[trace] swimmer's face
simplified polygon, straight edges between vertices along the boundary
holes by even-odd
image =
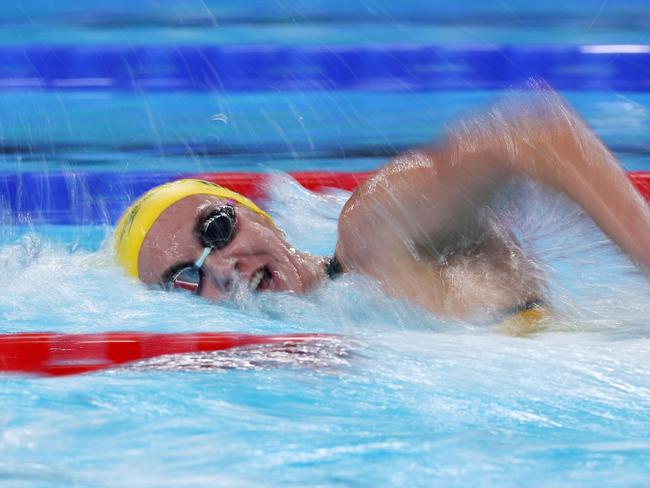
[[[303,293],[315,286],[317,279],[306,256],[292,248],[282,233],[269,220],[245,207],[235,203],[236,227],[234,238],[222,249],[213,249],[202,268],[201,296],[212,299],[222,299],[235,285],[244,284],[254,292],[267,291],[292,291]],[[204,195],[192,195],[177,202],[164,211],[156,221],[145,238],[139,256],[140,279],[147,284],[157,284],[169,275],[170,270],[194,263],[205,249],[197,232],[200,223],[209,212],[227,203],[225,199]]]

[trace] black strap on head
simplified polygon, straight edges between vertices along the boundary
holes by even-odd
[[[340,263],[335,254],[332,258],[328,259],[325,265],[325,270],[327,274],[330,279],[334,279],[338,275],[343,274],[343,269]]]

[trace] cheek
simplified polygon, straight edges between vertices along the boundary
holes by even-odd
[[[162,272],[165,268],[166,259],[165,258],[165,253],[156,247],[155,249],[149,249],[144,253],[141,252],[139,259],[139,265],[140,279],[146,283],[151,283],[159,281],[159,278]]]
[[[299,256],[294,248],[285,241],[277,236],[274,236],[266,241],[268,252],[272,257],[281,262],[289,264],[293,267],[297,266]]]
[[[252,223],[241,229],[236,239],[240,239],[240,246],[244,247],[248,247],[259,252],[276,252],[281,249],[289,247],[277,230],[272,229],[261,223]]]

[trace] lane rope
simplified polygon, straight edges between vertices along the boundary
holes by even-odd
[[[166,355],[222,351],[229,349],[256,346],[278,346],[291,353],[292,347],[300,344],[333,341],[340,337],[333,334],[308,333],[281,335],[259,335],[230,332],[158,333],[125,331],[113,331],[96,333],[68,334],[48,332],[37,332],[6,334],[0,334],[0,373],[22,373],[34,375],[59,376],[87,373]]]
[[[0,191],[5,197],[7,216],[13,219],[12,224],[113,225],[133,200],[155,186],[181,178],[196,178],[208,180],[227,187],[263,205],[267,196],[266,191],[273,174],[242,172],[197,173],[157,172],[126,172],[122,173],[108,172],[68,173],[35,173],[24,172],[19,174],[0,173]],[[329,188],[352,191],[374,172],[305,171],[287,173],[308,190],[319,192]],[[646,199],[650,201],[650,172],[629,172],[630,180]],[[39,190],[25,192],[25,187]],[[78,195],[84,195],[80,202]]]
[[[375,172],[291,172],[288,174],[308,190],[318,192],[328,188],[335,188],[348,191],[352,191]],[[267,174],[245,173],[200,173],[186,176],[187,177],[202,179],[227,187],[252,199],[257,199],[266,197],[264,188],[271,176]],[[635,171],[627,173],[635,188],[650,202],[650,171]]]

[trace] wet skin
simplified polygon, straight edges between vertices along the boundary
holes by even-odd
[[[568,197],[581,206],[599,227],[636,263],[640,270],[650,276],[650,208],[634,188],[614,156],[571,108],[554,92],[544,88],[527,99],[504,100],[484,112],[460,121],[437,146],[400,155],[357,189],[345,206],[340,219],[337,253],[346,269],[375,277],[388,293],[411,300],[437,315],[467,318],[508,311],[529,301],[545,301],[545,282],[539,266],[525,254],[509,231],[490,211],[490,205],[498,191],[515,176],[530,178]]]

